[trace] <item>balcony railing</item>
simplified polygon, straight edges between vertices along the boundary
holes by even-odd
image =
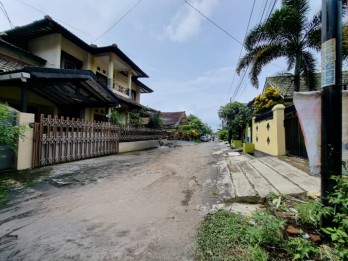
[[[120,92],[128,96],[129,96],[129,89],[120,85],[116,83],[115,82],[115,87],[114,87],[116,91]]]

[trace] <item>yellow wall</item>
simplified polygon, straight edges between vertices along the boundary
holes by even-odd
[[[285,146],[285,139],[284,116],[284,111],[285,107],[281,104],[278,104],[272,109],[273,113],[273,120],[267,120],[259,122],[255,122],[255,119],[253,119],[252,130],[252,141],[255,145],[255,150],[257,150],[275,156],[279,155],[283,155],[286,153]],[[269,142],[266,141],[269,139]]]
[[[84,50],[70,41],[65,38],[62,38],[61,45],[61,50],[62,50],[78,59],[79,60],[83,62],[83,68],[86,69],[92,69],[93,67],[93,60],[89,59],[88,52]]]
[[[14,86],[6,86],[4,87],[0,87],[0,93],[1,91],[0,98],[3,98],[10,102],[19,102],[20,104],[21,98],[21,91],[20,87]],[[40,105],[44,106],[53,107],[56,106],[51,102],[34,93],[30,91],[28,91],[28,105]]]
[[[46,66],[44,67],[55,68],[60,68],[61,54],[61,46],[62,38],[61,34],[55,33],[56,34],[52,34],[33,39],[29,43],[29,49],[31,52],[44,59],[47,60]]]

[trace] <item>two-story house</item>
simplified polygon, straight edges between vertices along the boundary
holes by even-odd
[[[139,81],[139,78],[148,77],[137,65],[114,44],[109,46],[99,47],[95,45],[89,45],[48,16],[44,19],[0,33],[0,83],[0,101],[4,101],[20,111],[33,113],[37,116],[42,113],[78,118],[88,120],[106,120],[112,108],[116,108],[123,116],[123,123],[127,123],[127,118],[129,111],[144,108],[140,103],[140,97],[142,93],[151,93],[151,89]]]

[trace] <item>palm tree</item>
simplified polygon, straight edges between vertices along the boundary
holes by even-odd
[[[284,56],[287,60],[288,70],[294,69],[294,90],[299,92],[300,86],[300,76],[303,76],[306,84],[310,90],[314,89],[316,83],[315,74],[315,59],[313,55],[313,51],[320,51],[321,15],[317,14],[310,20],[306,19],[310,9],[308,0],[282,0],[281,8],[275,11],[266,21],[259,24],[250,31],[245,39],[244,46],[247,52],[240,60],[237,67],[237,74],[251,65],[249,76],[253,85],[257,88],[259,85],[258,78],[263,66],[276,59]]]

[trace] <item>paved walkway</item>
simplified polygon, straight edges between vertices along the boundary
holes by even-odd
[[[217,188],[221,197],[226,201],[237,202],[262,202],[269,192],[274,192],[278,194],[289,195],[299,194],[311,191],[320,191],[320,178],[312,176],[293,166],[273,156],[267,156],[258,158],[232,151],[227,144],[219,143],[214,147],[213,154],[215,157],[215,166],[218,170],[219,176],[217,182]]]

